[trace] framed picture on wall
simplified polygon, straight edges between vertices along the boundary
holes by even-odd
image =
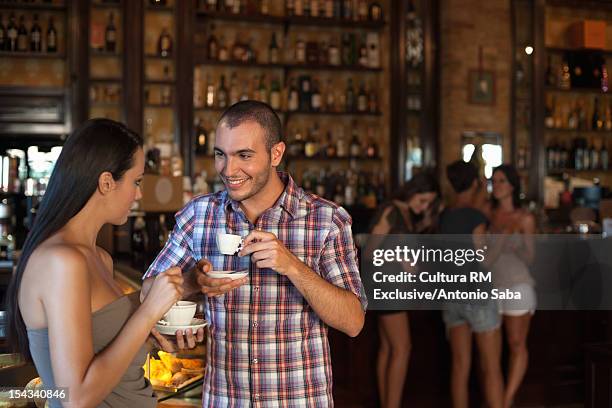
[[[469,103],[483,105],[495,105],[495,72],[484,70],[470,70],[469,73],[468,89]]]

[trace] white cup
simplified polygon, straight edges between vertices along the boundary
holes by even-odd
[[[219,233],[216,237],[217,246],[219,250],[222,254],[229,255],[233,255],[240,250],[243,242],[242,236],[233,234]]]
[[[196,312],[197,303],[189,301],[179,301],[169,309],[165,316],[164,315],[164,320],[171,325],[190,325]]]

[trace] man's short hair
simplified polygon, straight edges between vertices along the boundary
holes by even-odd
[[[264,132],[266,147],[268,151],[276,144],[282,141],[282,131],[281,122],[278,116],[272,108],[267,104],[262,102],[251,100],[236,102],[224,112],[219,120],[218,125],[223,124],[232,129],[246,122],[252,121],[257,123],[263,128]]]
[[[478,180],[479,177],[477,168],[474,164],[466,162],[462,160],[458,160],[448,165],[446,169],[447,177],[455,192],[460,193],[469,189],[473,184],[474,180]]]

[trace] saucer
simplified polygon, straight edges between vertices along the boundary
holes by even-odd
[[[187,329],[191,329],[195,332],[200,328],[202,328],[208,325],[208,322],[203,319],[194,318],[190,325],[170,325],[167,321],[163,320],[158,321],[155,327],[161,334],[174,336],[177,330],[181,330],[186,331]]]
[[[217,279],[228,278],[232,280],[240,279],[247,276],[249,271],[247,270],[242,270],[240,271],[233,272],[227,271],[212,271],[207,274],[209,276]]]

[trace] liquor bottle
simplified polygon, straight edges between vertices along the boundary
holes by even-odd
[[[217,97],[218,107],[222,109],[225,109],[228,105],[228,92],[225,86],[225,76],[221,74],[219,87],[217,93]]]
[[[342,40],[341,61],[343,65],[348,66],[352,65],[351,44],[351,34],[347,33],[343,33],[342,36]]]
[[[365,89],[365,85],[363,81],[360,82],[359,90],[357,98],[357,111],[360,112],[366,112],[368,109],[368,98]]]
[[[311,84],[311,80],[310,76],[304,75],[305,76],[300,76],[299,81],[300,86],[299,89],[299,106],[300,110],[305,111],[309,111],[311,103],[311,95],[312,89]]]
[[[28,34],[27,30],[25,26],[25,18],[22,14],[19,19],[19,25],[17,35],[17,51],[25,52],[28,51]]]
[[[311,15],[311,5],[310,0],[303,0],[303,15],[306,17],[310,17]]]
[[[351,141],[350,145],[349,150],[350,157],[355,158],[357,158],[361,156],[361,144],[360,144],[358,135],[357,126],[355,122],[353,122],[352,127],[352,131]]]
[[[358,10],[357,14],[360,21],[364,21],[368,20],[368,5],[366,0],[359,0],[358,5]]]
[[[378,33],[374,32],[367,33],[366,39],[368,62],[367,66],[371,68],[378,68],[381,66],[380,57],[380,46],[379,37]]]
[[[32,26],[30,32],[30,50],[33,52],[42,52],[42,31],[40,26],[38,22],[38,15],[34,13],[33,17],[33,21]],[[0,36],[3,29],[0,22]],[[0,44],[0,50],[2,47]]]
[[[54,26],[54,21],[52,15],[49,19],[48,27],[46,35],[47,52],[57,52],[58,48],[57,43],[57,32]]]
[[[292,78],[290,82],[289,90],[288,95],[288,110],[292,112],[298,110],[299,108],[299,93],[297,85],[296,80],[295,78]]]
[[[196,116],[195,123],[195,133],[196,147],[195,147],[197,155],[203,155],[207,154],[206,148],[207,144],[207,134],[205,129],[202,123],[202,119]]]
[[[346,106],[345,108],[346,112],[354,112],[356,107],[355,100],[355,95],[354,91],[352,78],[348,78],[347,82],[346,95]]]
[[[590,160],[590,168],[594,170],[599,169],[600,167],[600,161],[599,152],[595,147],[594,143],[591,143],[590,150],[589,148]]]
[[[217,0],[206,0],[207,7],[207,11],[217,11],[218,9],[218,5]]]
[[[306,61],[306,46],[304,41],[300,38],[298,38],[296,42],[295,53],[295,62],[298,63],[305,63]]]
[[[213,30],[211,33],[208,40],[207,49],[207,58],[210,60],[218,60],[219,56],[218,51],[219,51],[218,42]]]
[[[293,16],[295,12],[295,4],[294,0],[285,0],[285,14],[288,16]]]
[[[597,97],[596,97],[594,102],[594,106],[593,111],[591,123],[591,130],[601,130],[603,127],[603,121],[600,115],[599,109],[599,101]]]
[[[569,65],[566,58],[564,58],[558,74],[558,86],[560,89],[569,90],[571,87],[571,77]]]
[[[240,100],[240,92],[238,84],[238,79],[237,74],[236,72],[232,72],[230,80],[229,97],[229,104],[230,106],[236,103]]]
[[[242,4],[241,0],[233,0],[233,4],[232,11],[233,14],[239,14],[243,12]]]
[[[319,88],[319,82],[318,78],[315,77],[313,80],[312,92],[311,97],[311,110],[315,112],[317,112],[321,111],[322,103],[322,99],[321,94]]]
[[[249,92],[248,81],[246,80],[244,80],[242,86],[242,91],[240,97],[240,101],[242,101],[249,100],[250,98]]]
[[[7,26],[7,45],[5,49],[8,51],[17,51],[17,43],[18,31],[15,22],[15,17],[13,13],[11,13],[9,19]]]
[[[165,106],[168,106],[172,104],[172,88],[169,86],[163,86],[161,90],[161,104]]]
[[[328,59],[329,65],[337,66],[341,65],[341,62],[340,51],[335,40],[336,39],[332,39],[329,46],[328,53]]]
[[[314,41],[308,41],[306,44],[306,61],[308,64],[315,65],[319,63],[318,58],[319,54],[318,47],[318,43]]]
[[[325,96],[325,106],[324,110],[327,112],[335,112],[336,110],[336,106],[335,95],[331,79],[328,79],[327,84]]]
[[[553,87],[557,85],[557,80],[556,75],[552,66],[552,58],[549,54],[547,61],[546,74],[546,85],[550,87]]]
[[[206,100],[205,98],[206,107],[209,108],[215,107],[216,103],[216,94],[213,82],[210,75],[207,75]]]
[[[234,5],[234,1],[236,0],[224,0],[223,3],[223,10],[227,13],[233,13]]]
[[[344,128],[341,126],[339,126],[337,131],[336,146],[336,153],[338,157],[343,158],[348,156],[348,151],[346,141],[344,135]]]
[[[370,90],[368,97],[368,109],[370,113],[377,113],[379,112],[378,101],[378,93],[375,87],[371,85]]]
[[[326,18],[333,18],[334,16],[334,0],[324,0],[324,12],[323,16]]]
[[[314,157],[318,155],[319,146],[318,133],[318,125],[319,124],[315,123],[313,128],[310,129],[307,135],[305,142],[305,156],[309,158]]]
[[[578,127],[579,118],[577,108],[576,102],[574,101],[573,100],[570,109],[569,117],[567,122],[568,124],[568,128],[571,129],[577,129]]]
[[[368,51],[366,43],[366,35],[364,34],[363,33],[359,48],[359,53],[358,64],[363,67],[368,67],[369,65]]]
[[[260,11],[262,15],[268,15],[270,10],[270,7],[269,0],[261,0],[261,4]]]
[[[608,131],[612,130],[612,110],[610,104],[606,104],[605,113],[605,118],[604,125],[606,130]]]
[[[158,52],[159,56],[166,58],[171,56],[172,50],[172,39],[167,28],[165,26],[161,31],[158,43]]]
[[[352,16],[353,12],[352,7],[352,0],[343,0],[342,3],[342,18],[346,20],[352,20]]]
[[[329,53],[328,46],[326,41],[323,41],[320,46],[319,48],[318,59],[318,63],[323,66],[329,65],[329,58],[328,60]]]
[[[587,123],[586,112],[585,103],[583,99],[578,100],[578,129],[581,130],[587,130]]]
[[[553,128],[554,126],[554,121],[553,112],[555,103],[555,99],[553,96],[552,100],[552,104],[550,105],[546,102],[545,109],[545,126],[548,128]]]
[[[303,16],[304,14],[304,2],[309,0],[294,0],[294,15],[297,16]]]
[[[279,80],[275,77],[274,77],[271,82],[270,91],[270,106],[275,110],[280,110],[281,106],[281,96]]]
[[[368,16],[370,21],[382,21],[383,18],[382,7],[379,3],[375,2],[374,2],[370,4],[368,12]]]
[[[3,21],[3,17],[1,13],[0,14],[0,51],[4,51],[7,49],[8,41],[6,30]]]
[[[269,60],[268,62],[271,64],[275,64],[279,63],[279,49],[276,38],[276,32],[273,32],[271,38],[268,54]]]
[[[105,36],[105,47],[106,51],[111,52],[115,52],[116,48],[116,41],[117,37],[116,32],[116,28],[114,22],[114,14],[112,11],[109,15],[109,19],[108,23],[106,27]]]
[[[331,132],[328,130],[326,134],[326,138],[325,155],[328,158],[332,158],[336,157],[336,145],[333,140],[332,137]]]
[[[602,141],[602,147],[600,151],[600,161],[601,169],[604,170],[608,170],[609,162],[609,158],[607,149],[605,143],[605,141]]]
[[[269,103],[269,99],[268,90],[266,86],[265,75],[262,74],[260,78],[258,93],[259,91],[259,98],[258,100],[265,103]]]
[[[319,17],[319,10],[320,12],[319,4],[319,0],[305,0],[310,2],[310,15],[313,17]]]
[[[218,51],[218,60],[221,61],[228,61],[229,59],[229,51],[226,45],[225,39],[223,35],[222,35],[219,40]]]
[[[374,133],[374,128],[372,127],[368,127],[368,142],[366,148],[366,157],[371,158],[377,158],[378,156],[378,147],[375,140]]]

